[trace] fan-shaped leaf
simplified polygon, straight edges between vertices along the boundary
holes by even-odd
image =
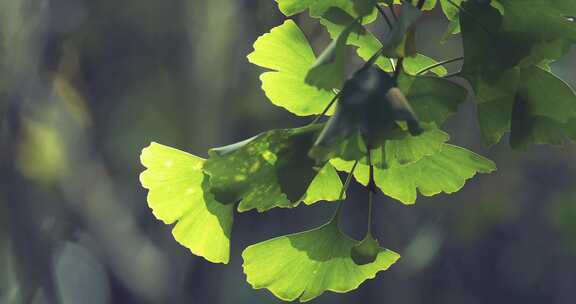
[[[210,158],[204,163],[204,170],[210,177],[210,189],[218,201],[227,204],[232,204],[240,202],[238,209],[240,212],[255,209],[261,212],[276,207],[290,208],[296,206],[303,198],[319,171],[314,160],[307,155],[323,125],[313,125],[313,126],[295,129],[281,129],[269,131],[234,145],[209,150]],[[330,199],[334,196],[334,192],[327,192],[312,188],[307,199],[307,203],[313,203],[312,199]],[[316,183],[322,184],[326,183],[333,184],[340,182],[333,179],[334,175],[329,172],[324,172]],[[321,193],[329,193],[328,197],[321,197]],[[326,163],[321,163],[322,168]]]
[[[243,267],[247,276],[247,280],[255,289],[266,288],[279,298],[288,301],[299,299],[302,303],[311,300],[321,295],[324,291],[345,292],[356,289],[364,281],[375,277],[376,273],[387,269],[398,260],[399,254],[380,247],[377,257],[373,263],[359,266],[351,258],[351,249],[359,243],[340,232],[334,220],[327,225],[308,231],[280,237],[250,246],[244,250],[243,255],[244,262]]]
[[[393,167],[389,169],[374,169],[374,176],[376,184],[383,193],[406,204],[415,204],[418,190],[423,196],[431,196],[441,193],[454,193],[461,189],[467,180],[471,178],[477,173],[488,173],[497,169],[492,161],[465,149],[444,143],[443,149],[435,154],[424,157],[418,161],[403,166]],[[354,176],[362,185],[367,185],[369,168],[366,164],[359,164],[354,172]],[[332,160],[331,163],[339,170],[349,172],[354,162],[339,160]]]
[[[149,189],[148,198],[148,203],[155,216],[167,224],[177,223],[173,230],[173,235],[178,242],[191,250],[193,254],[203,257],[213,263],[228,263],[230,248],[230,234],[233,221],[233,205],[220,205],[207,190],[207,185],[202,168],[204,160],[200,158],[179,150],[155,143],[153,143],[148,147],[142,150],[141,159],[142,164],[147,168],[139,177],[144,188]]]
[[[254,51],[248,55],[248,60],[252,63],[261,67],[270,69],[275,71],[263,73],[260,77],[262,84],[262,88],[271,102],[276,105],[284,108],[297,115],[303,116],[320,114],[333,98],[335,94],[331,91],[319,89],[306,83],[305,78],[309,69],[316,61],[316,57],[305,36],[296,24],[291,20],[287,20],[281,25],[272,29],[269,33],[265,34],[258,38],[254,45]]]

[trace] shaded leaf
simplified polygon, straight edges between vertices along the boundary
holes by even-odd
[[[353,19],[346,27],[330,44],[317,59],[310,69],[305,79],[306,83],[324,89],[340,89],[344,83],[345,77],[346,51],[346,45],[348,38],[353,31],[360,31],[364,28],[355,20]],[[341,12],[341,14],[347,14],[341,10],[335,9]],[[334,15],[339,13],[330,13]]]
[[[233,222],[233,206],[221,204],[214,199],[207,189],[206,179],[202,171],[203,159],[179,150],[155,143],[151,143],[148,147],[142,150],[141,159],[142,164],[147,168],[140,176],[141,185],[148,190],[148,203],[155,216],[167,224],[177,223],[172,231],[175,238],[179,243],[191,250],[193,254],[204,257],[208,261],[216,263],[228,263],[230,248],[230,234]]]
[[[398,86],[412,106],[420,121],[427,122],[433,122],[440,126],[450,117],[456,114],[459,105],[465,101],[467,96],[467,90],[459,85],[446,79],[428,76],[411,76],[401,72],[398,79]]]
[[[377,68],[370,67],[358,71],[353,78],[346,82],[341,95],[335,115],[331,117],[316,141],[310,155],[320,161],[326,161],[335,157],[340,157],[346,159],[359,159],[363,157],[367,146],[376,147],[386,138],[393,135],[394,131],[397,127],[396,121],[406,121],[411,134],[419,134],[421,130],[417,120],[410,106],[399,89],[395,87],[395,82],[391,76]]]
[[[364,265],[372,263],[376,260],[381,249],[379,244],[377,240],[369,233],[361,242],[354,246],[351,250],[351,257],[356,265]]]
[[[315,167],[316,162],[307,155],[319,132],[322,125],[313,126],[294,129],[281,129],[264,132],[250,139],[234,145],[209,150],[210,157],[204,164],[204,170],[210,177],[210,190],[215,196],[217,200],[225,204],[233,204],[239,202],[238,210],[242,212],[247,210],[256,209],[261,212],[276,207],[290,208],[296,206],[303,198],[310,185],[317,175],[319,170]],[[318,183],[324,183],[335,184],[340,182],[332,180],[333,175],[329,172],[322,175],[326,178]],[[327,192],[332,197],[333,192],[320,191],[314,189],[308,198],[321,199],[320,194]]]
[[[376,260],[372,263],[361,266],[355,264],[350,255],[351,249],[359,243],[339,231],[335,220],[328,224],[312,230],[276,238],[247,247],[242,254],[244,261],[243,267],[249,283],[256,289],[265,288],[269,290],[277,297],[286,301],[292,301],[298,299],[302,302],[311,300],[321,295],[325,291],[346,292],[356,289],[364,281],[375,277],[376,273],[387,269],[398,260],[399,255],[392,251],[380,248]]]
[[[397,23],[395,23],[391,31],[387,35],[383,43],[383,49],[382,54],[387,57],[394,58],[406,57],[416,55],[411,44],[411,39],[414,39],[414,33],[412,26],[417,19],[423,14],[418,8],[408,3],[402,4],[402,12]]]
[[[576,121],[576,94],[568,85],[549,72],[537,67],[522,69],[520,83],[511,115],[512,116],[510,144],[514,148],[525,149],[532,144],[554,144],[558,145],[569,139],[575,139]]]

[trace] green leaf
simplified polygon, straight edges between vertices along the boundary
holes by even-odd
[[[390,33],[386,37],[383,43],[383,49],[382,54],[387,57],[396,58],[406,57],[415,55],[413,48],[414,31],[412,26],[417,19],[422,15],[422,11],[408,3],[402,4],[402,12],[397,23],[396,22]]]
[[[444,147],[444,143],[449,140],[449,135],[434,126],[424,126],[424,132],[414,137],[404,130],[402,135],[395,138],[386,139],[383,145],[377,149],[372,150],[372,162],[376,167],[385,169],[389,168],[403,166],[418,161],[427,156],[433,155],[441,151]],[[362,163],[367,164],[364,160]]]
[[[392,251],[380,248],[376,260],[372,263],[360,266],[355,263],[350,256],[351,250],[358,242],[348,237],[339,230],[334,220],[328,224],[312,230],[276,238],[247,247],[242,254],[244,261],[243,267],[249,283],[256,289],[265,288],[269,290],[277,297],[286,301],[292,301],[298,299],[303,303],[319,296],[326,290],[342,293],[350,291],[355,289],[366,280],[375,277],[376,273],[387,269],[399,259],[399,255]]]
[[[375,7],[375,0],[275,0],[278,4],[280,11],[287,16],[291,16],[302,12],[308,10],[311,17],[319,17],[325,14],[330,8],[335,7],[339,8],[347,12],[348,14],[356,16],[366,16],[374,13]]]
[[[402,166],[385,169],[375,168],[374,173],[375,182],[383,193],[406,204],[414,204],[417,197],[417,192],[425,196],[431,196],[441,193],[453,193],[458,191],[464,186],[465,182],[477,173],[489,173],[497,169],[492,161],[465,149],[444,143],[443,149],[435,154],[424,157],[418,161]],[[359,163],[353,175],[357,181],[364,185],[368,184],[369,166]],[[354,162],[335,159],[330,162],[339,170],[349,172]]]
[[[302,116],[320,114],[333,98],[335,94],[331,91],[319,89],[306,83],[305,79],[309,69],[316,61],[316,57],[305,36],[295,23],[291,20],[287,20],[281,25],[272,29],[269,33],[265,34],[258,38],[254,45],[254,51],[248,55],[248,60],[253,64],[275,71],[263,73],[260,77],[262,84],[262,88],[272,103],[286,109],[294,114]]]
[[[313,126],[294,129],[281,129],[269,131],[234,145],[209,150],[210,158],[204,163],[204,170],[210,177],[210,190],[215,196],[217,200],[225,204],[232,204],[240,202],[238,208],[240,212],[256,209],[260,212],[276,207],[291,208],[297,205],[303,198],[310,185],[317,175],[319,170],[315,167],[316,161],[308,156],[308,152],[312,146],[319,132],[322,125]],[[313,188],[308,199],[312,198],[319,199],[321,192]],[[329,181],[319,181],[323,183],[335,183],[327,172]],[[327,192],[332,196],[334,192]]]
[[[438,63],[437,61],[431,58],[421,54],[417,54],[412,57],[406,57],[403,62],[403,71],[410,75],[415,75],[422,70]],[[429,71],[439,76],[446,76],[447,72],[446,68],[442,66],[437,66],[439,67],[434,68]]]
[[[369,31],[364,28],[357,30],[350,35],[347,40],[347,44],[357,47],[356,51],[359,57],[366,61],[367,61],[382,48],[382,43]],[[348,25],[355,21],[355,18],[348,14],[340,10],[329,10],[323,17],[320,22],[324,25],[333,40],[338,38]],[[375,64],[385,71],[391,72],[394,69],[389,59],[381,56],[376,60]]]
[[[397,121],[406,121],[412,134],[418,134],[421,130],[417,120],[410,106],[399,89],[395,87],[395,82],[391,76],[377,68],[370,67],[358,71],[353,78],[346,82],[341,95],[335,115],[331,117],[319,136],[309,154],[319,161],[326,161],[335,157],[341,157],[347,159],[359,159],[365,155],[366,147],[376,147],[397,128]]]
[[[522,69],[519,86],[511,116],[512,121],[510,142],[512,147],[518,149],[525,149],[532,144],[560,144],[571,138],[576,140],[575,134],[576,126],[576,94],[567,84],[549,72],[537,67]]]
[[[324,167],[319,171],[318,175],[314,178],[307,191],[303,200],[305,204],[310,205],[319,201],[336,201],[340,200],[340,191],[343,187],[342,182],[336,170],[330,163],[326,163]]]
[[[355,20],[353,19],[338,36],[337,38],[333,40],[317,59],[313,66],[310,69],[305,79],[306,83],[322,89],[340,89],[345,81],[346,53],[346,45],[348,38],[353,31],[363,30],[362,26]],[[338,9],[334,9],[342,14],[346,14],[346,13]],[[330,10],[331,14],[339,14]]]
[[[372,263],[376,260],[381,249],[378,241],[369,233],[360,243],[351,248],[351,257],[357,265],[364,265]]]
[[[230,248],[230,234],[233,222],[233,205],[220,205],[207,190],[207,184],[202,168],[204,160],[200,158],[179,150],[155,143],[151,143],[148,147],[142,150],[141,159],[142,164],[147,168],[140,176],[141,185],[148,190],[148,203],[155,216],[167,224],[177,223],[172,231],[175,238],[182,245],[190,249],[193,254],[204,257],[208,261],[216,263],[228,263]]]
[[[412,106],[420,121],[427,122],[433,122],[440,126],[450,117],[456,114],[459,105],[465,101],[467,96],[467,90],[461,86],[446,79],[428,76],[411,76],[401,72],[398,79],[398,86]]]

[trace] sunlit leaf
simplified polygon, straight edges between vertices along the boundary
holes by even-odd
[[[248,59],[251,63],[274,71],[262,73],[260,77],[262,84],[262,88],[272,103],[300,116],[312,115],[321,113],[334,96],[333,92],[326,90],[319,89],[306,83],[305,79],[309,69],[316,61],[316,57],[305,36],[295,23],[291,20],[287,20],[281,25],[274,28],[268,33],[258,38],[254,45],[254,51],[248,55]]]
[[[366,16],[374,13],[376,0],[275,0],[278,4],[280,11],[287,16],[291,16],[302,12],[309,9],[309,14],[314,17],[319,17],[321,16],[332,7],[336,7],[345,11],[349,14],[355,16]]]
[[[431,196],[441,193],[453,193],[459,191],[464,185],[466,181],[478,173],[489,173],[497,169],[492,161],[465,149],[444,143],[443,149],[435,154],[424,157],[418,161],[402,166],[385,169],[375,168],[374,173],[375,182],[383,193],[406,204],[415,204],[418,192],[425,196]],[[362,185],[367,185],[369,169],[367,165],[359,164],[354,172],[354,176]],[[354,162],[339,160],[332,160],[331,163],[339,170],[349,172]]]
[[[309,231],[280,237],[247,247],[243,252],[244,270],[247,276],[247,280],[255,289],[266,288],[279,298],[286,301],[292,301],[298,299],[303,303],[319,296],[326,291],[347,292],[355,289],[366,280],[375,277],[376,273],[387,269],[399,259],[399,254],[381,247],[375,262],[360,266],[351,259],[351,249],[359,243],[339,231],[335,220],[326,225]]]
[[[410,75],[415,75],[422,70],[438,63],[437,61],[431,58],[421,54],[417,54],[411,57],[406,57],[403,62],[403,68],[404,72]],[[437,67],[429,70],[429,72],[433,73],[439,76],[446,76],[447,72],[446,68],[442,66]]]
[[[224,205],[214,200],[213,196],[207,191],[207,185],[204,173],[202,171],[203,159],[179,150],[155,143],[151,143],[148,147],[142,150],[141,159],[142,164],[147,168],[140,176],[141,185],[148,190],[148,203],[155,216],[168,225],[177,222],[173,230],[173,235],[178,242],[191,250],[193,254],[203,257],[213,263],[228,263],[230,248],[230,234],[233,222],[233,205]]]

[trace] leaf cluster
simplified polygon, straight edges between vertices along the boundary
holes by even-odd
[[[148,203],[156,217],[168,224],[174,224],[173,233],[176,240],[197,255],[216,263],[228,263],[234,214],[253,210],[264,212],[273,208],[293,208],[301,204],[310,205],[321,201],[336,202],[336,211],[327,223],[315,229],[272,239],[247,247],[242,254],[247,281],[255,288],[266,288],[280,299],[308,301],[327,291],[347,292],[394,264],[401,256],[383,247],[371,232],[373,195],[383,194],[405,204],[414,204],[419,195],[428,196],[459,191],[467,181],[478,173],[490,173],[496,169],[493,162],[469,150],[448,143],[450,136],[440,129],[467,98],[468,90],[452,80],[444,65],[460,59],[439,62],[418,52],[415,35],[418,19],[439,2],[450,24],[445,36],[461,33],[464,47],[463,68],[457,75],[469,82],[474,94],[482,137],[487,145],[498,143],[508,131],[512,148],[525,148],[534,144],[557,144],[576,137],[576,96],[571,88],[551,73],[548,63],[562,56],[576,39],[576,24],[568,16],[576,15],[576,3],[571,0],[503,0],[499,1],[463,0],[275,0],[281,12],[288,17],[306,12],[321,23],[333,41],[317,56],[302,30],[291,18],[258,38],[247,60],[265,70],[260,76],[263,91],[272,103],[299,116],[317,116],[310,124],[298,128],[270,130],[235,144],[209,150],[207,160],[154,142],[142,151],[141,162],[147,168],[140,177],[143,187],[149,189]],[[361,241],[352,239],[338,225],[347,189],[352,179],[365,186],[370,195],[366,236]],[[382,41],[367,29],[380,16],[389,26]],[[365,63],[349,75],[349,49],[353,49]],[[347,176],[343,184],[338,172]]]

